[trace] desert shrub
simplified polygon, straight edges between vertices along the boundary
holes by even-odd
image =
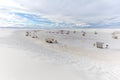
[[[106,44],[106,48],[110,47],[108,46],[110,45]]]
[[[57,43],[58,43],[56,39],[54,42]]]
[[[96,31],[94,33],[95,35],[98,34]]]
[[[85,34],[82,34],[82,36],[85,36]]]
[[[32,38],[35,38],[35,36],[32,36]]]
[[[69,34],[71,32],[69,31],[68,30],[66,34]]]
[[[73,33],[76,33],[76,31],[73,31]]]
[[[62,35],[64,31],[63,30],[59,31],[61,32]]]
[[[58,41],[52,38],[48,38],[44,40],[48,43],[58,43]]]
[[[85,31],[83,34],[82,32],[82,36],[85,36],[86,35]]]
[[[94,42],[93,44],[94,48],[96,45]]]
[[[26,36],[29,36],[29,32],[26,32]]]
[[[82,31],[82,36],[85,36],[86,34],[86,32]]]
[[[114,39],[118,39],[118,36],[113,36],[112,38]]]

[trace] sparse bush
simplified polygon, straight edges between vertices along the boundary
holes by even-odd
[[[69,31],[68,30],[66,34],[69,34],[71,32]]]
[[[108,48],[108,46],[110,45],[106,44],[106,48]]]
[[[48,43],[58,43],[58,41],[52,38],[48,38],[44,40]]]
[[[103,49],[103,44],[105,43],[101,42],[96,42],[96,47],[99,48]]]
[[[86,34],[87,33],[83,32],[82,36],[85,36]]]
[[[86,34],[86,32],[82,31],[82,36],[85,36]]]
[[[76,33],[76,31],[73,31],[73,33]]]
[[[93,46],[95,47],[96,45],[94,42]]]
[[[94,33],[95,35],[98,34],[96,31]]]
[[[54,42],[57,43],[58,43],[56,39]]]
[[[111,38],[118,39],[118,36],[114,36]]]
[[[35,36],[32,36],[32,38],[35,38]]]
[[[85,36],[85,34],[82,34],[82,36]]]
[[[29,32],[26,32],[26,36],[29,36]]]
[[[64,31],[63,30],[59,31],[61,32],[62,35]]]

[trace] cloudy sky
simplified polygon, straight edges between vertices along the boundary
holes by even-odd
[[[105,27],[109,28],[114,27],[120,27],[120,0],[0,0],[0,27],[30,27],[49,28],[92,28],[90,27],[97,28]]]

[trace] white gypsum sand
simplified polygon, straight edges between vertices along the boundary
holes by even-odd
[[[1,35],[0,38],[0,80],[120,80],[120,68],[119,70],[120,64],[120,58],[119,60],[120,54],[120,43],[119,34],[114,34],[118,36],[118,39],[113,39],[112,37],[112,33],[116,31],[119,32],[120,30],[113,30],[109,29],[105,30],[106,29],[99,30],[95,29],[81,30],[62,30],[64,31],[58,30],[19,30],[1,29],[0,32]],[[93,44],[96,42],[103,42],[108,45],[108,48],[104,48],[107,46],[103,45],[104,49],[96,48]],[[57,43],[47,43],[45,40],[49,38],[52,39],[57,40]],[[26,36],[26,32],[29,32],[29,35]],[[96,30],[97,34],[93,34]],[[82,34],[84,33],[85,35]]]

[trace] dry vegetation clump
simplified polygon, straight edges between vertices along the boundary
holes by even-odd
[[[98,34],[95,30],[94,34],[97,35]]]
[[[114,39],[118,39],[120,35],[120,32],[116,32],[118,31],[112,33],[112,38]]]
[[[70,31],[67,31],[66,34],[70,34]]]
[[[26,32],[26,36],[29,36],[29,32]]]
[[[110,47],[108,46],[110,45],[106,44],[106,48]]]
[[[26,36],[31,36],[31,38],[38,38],[37,34],[37,30],[32,31],[34,32],[32,32],[27,31],[25,35]]]
[[[32,38],[38,38],[38,36],[32,36]]]
[[[58,43],[58,41],[52,38],[47,38],[44,40],[48,43]]]
[[[96,42],[96,46],[97,48],[101,48],[102,49],[103,48],[103,44],[105,43],[102,42]]]
[[[93,46],[95,47],[96,45],[94,42]]]
[[[76,32],[77,31],[73,31],[74,35]]]
[[[118,39],[118,36],[112,36],[113,39]]]
[[[64,34],[64,31],[62,30],[60,30],[61,34]]]
[[[81,31],[83,37],[84,35],[85,37],[86,33],[85,31]]]
[[[110,46],[107,44],[102,43],[104,42],[95,42],[97,43],[93,43],[93,46],[97,48],[103,49],[107,48],[106,49]]]
[[[82,36],[85,36],[86,34],[86,32],[84,32],[83,31]]]

